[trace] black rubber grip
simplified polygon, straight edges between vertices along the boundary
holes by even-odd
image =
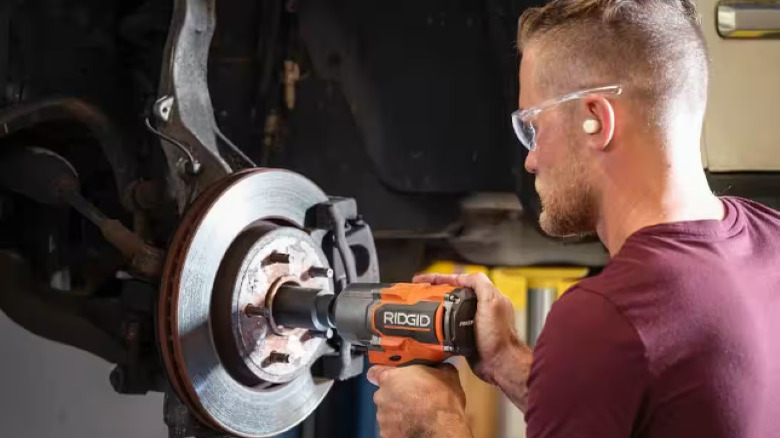
[[[474,329],[474,323],[477,307],[477,297],[475,292],[469,288],[459,288],[454,290],[445,298],[448,303],[445,313],[445,345],[451,347],[453,354],[471,357],[476,356],[476,341]]]

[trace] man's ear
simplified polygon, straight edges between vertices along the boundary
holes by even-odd
[[[605,150],[612,141],[614,136],[615,126],[615,118],[614,109],[610,101],[604,97],[600,96],[589,96],[584,99],[584,117],[582,121],[582,130],[587,137],[589,146],[596,150],[601,151]]]

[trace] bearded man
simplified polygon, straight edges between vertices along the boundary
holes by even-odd
[[[701,165],[700,141],[707,100],[709,69],[706,47],[694,8],[690,0],[554,0],[543,7],[528,9],[520,19],[519,44],[521,54],[519,107],[511,117],[519,139],[528,150],[526,169],[536,175],[536,188],[542,202],[541,227],[549,235],[562,236],[596,232],[610,254],[610,262],[600,274],[581,281],[555,302],[533,352],[521,342],[515,331],[511,304],[484,275],[464,276],[430,275],[415,278],[417,282],[442,283],[474,288],[479,298],[475,327],[480,358],[472,366],[477,376],[501,389],[525,414],[530,438],[594,437],[603,438],[651,437],[766,438],[780,435],[780,213],[745,199],[713,196]],[[470,437],[465,414],[465,398],[454,369],[414,366],[402,368],[373,367],[368,378],[380,386],[374,397],[382,437]]]

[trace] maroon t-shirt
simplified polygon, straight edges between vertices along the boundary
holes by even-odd
[[[780,437],[780,212],[741,198],[723,197],[726,213],[724,220],[693,221],[653,226],[634,233],[599,275],[584,280],[564,294],[553,306],[535,349],[529,387],[529,406],[526,415],[528,438],[588,437],[601,438],[651,437],[760,438]]]

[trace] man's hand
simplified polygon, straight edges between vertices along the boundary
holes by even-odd
[[[379,387],[373,398],[377,407],[377,417],[381,438],[401,438],[472,437],[468,426],[465,411],[465,395],[461,387],[457,371],[452,365],[445,364],[437,368],[422,366],[395,367],[375,366],[368,371],[368,379]]]
[[[445,284],[461,287],[468,287],[474,290],[477,295],[478,301],[474,325],[478,352],[478,358],[476,362],[471,364],[476,375],[488,383],[496,384],[497,373],[507,368],[507,360],[511,350],[527,348],[520,339],[516,331],[514,317],[514,311],[511,301],[499,291],[485,274],[461,275],[428,274],[416,276],[412,281],[416,283]],[[519,364],[512,364],[513,369]]]
[[[478,299],[477,310],[474,323],[478,354],[478,358],[470,364],[475,374],[487,383],[497,385],[521,410],[525,410],[527,394],[526,381],[528,377],[532,360],[532,352],[520,339],[515,329],[514,311],[511,301],[496,288],[485,274],[479,273],[470,275],[462,274],[458,275],[428,274],[417,276],[412,280],[416,283],[447,284],[460,287],[468,287],[474,290]]]

